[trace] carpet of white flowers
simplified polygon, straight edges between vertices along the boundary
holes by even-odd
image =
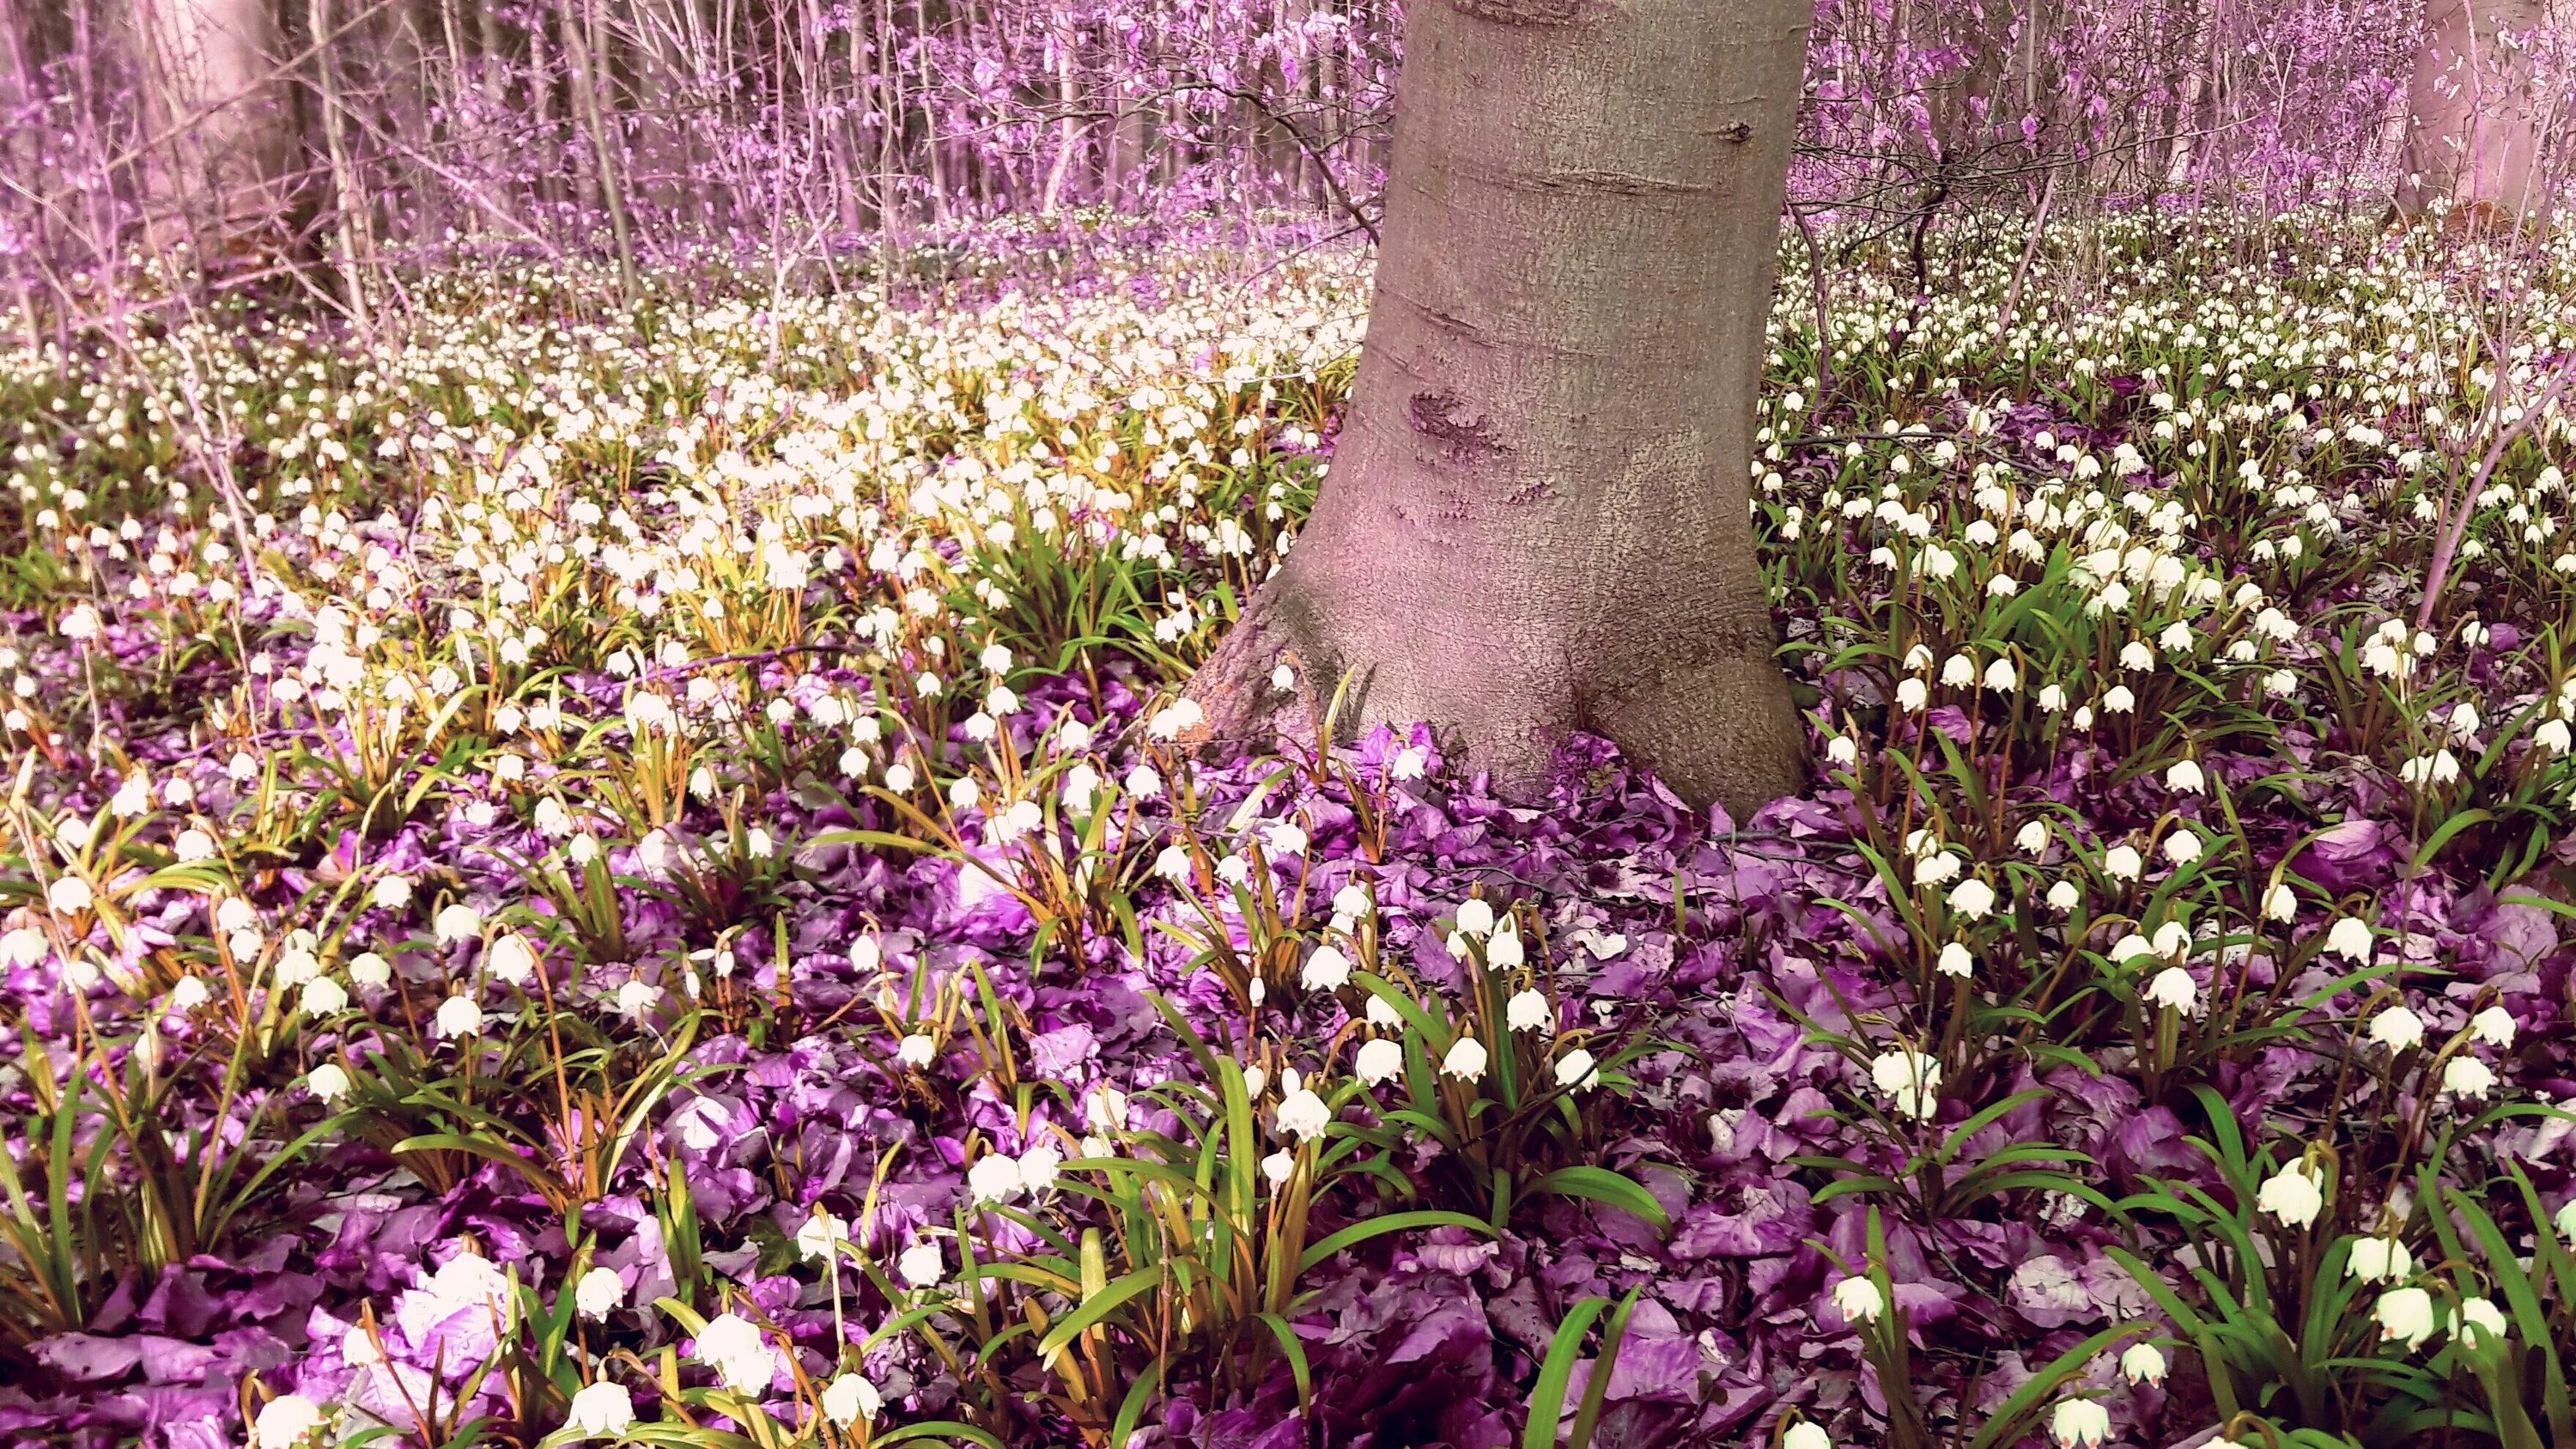
[[[716,270],[664,277],[628,307],[610,275],[473,267],[418,281],[407,319],[373,346],[245,303],[0,357],[9,797],[0,845],[0,1430],[14,1443],[792,1444],[1611,1445],[2571,1444],[2576,1307],[2572,791],[2576,257],[2564,244],[2379,232],[2316,214],[2267,223],[2096,221],[2037,247],[1974,222],[1936,232],[1930,271],[1861,238],[1819,279],[1786,251],[1752,482],[1785,662],[1813,731],[1812,788],[1740,821],[1689,809],[1592,739],[1569,743],[1550,799],[1506,800],[1448,769],[1431,732],[1380,730],[1321,756],[1192,759],[1180,687],[1284,549],[1325,477],[1366,316],[1366,259],[1311,251],[1263,265],[1175,246],[994,258],[973,286],[814,296]]]

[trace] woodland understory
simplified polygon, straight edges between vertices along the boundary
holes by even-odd
[[[18,353],[7,380],[28,539],[9,559],[8,1175],[0,1178],[0,1418],[17,1437],[217,1444],[292,1401],[336,1432],[451,1443],[582,1435],[585,1386],[616,1383],[651,1442],[1065,1442],[1500,1445],[1582,1413],[1595,1443],[1764,1441],[1808,1423],[1850,1442],[2016,1441],[2098,1405],[2112,1438],[2387,1443],[2561,1431],[2568,1318],[2570,794],[2566,426],[2483,423],[2551,388],[2568,335],[2569,257],[2310,215],[2104,222],[2043,239],[2010,330],[1990,330],[2025,238],[1971,219],[1936,231],[1928,304],[1904,248],[1870,244],[1832,269],[1825,367],[1801,247],[1788,250],[1762,411],[1758,533],[1815,758],[1810,790],[1740,822],[1694,810],[1579,740],[1545,802],[1510,804],[1448,770],[1427,733],[1223,766],[1177,753],[1175,687],[1291,534],[1327,461],[1365,284],[1364,257],[1312,250],[1248,277],[1148,232],[1092,239],[1080,272],[889,310],[871,293],[789,299],[703,272],[621,308],[614,271],[464,270],[423,285],[401,343],[375,352],[251,307],[116,351]],[[214,400],[241,421],[240,530],[192,483],[184,409]],[[2489,260],[2533,284],[2474,289]]]
[[[1297,545],[1368,397],[1360,345],[1400,208],[1397,16],[1371,4],[548,0],[0,5],[0,1236],[0,1444],[216,1446],[1255,1449],[2576,1448],[2576,327],[2565,18],[2522,0],[2501,32],[2454,0],[1825,3],[1809,33],[1774,273],[1752,409],[1751,562],[1795,710],[1797,791],[1752,810],[1698,806],[1585,732],[1537,780],[1484,778],[1453,731],[1360,719],[1359,686],[1281,662],[1228,681],[1297,727],[1253,750],[1211,748],[1195,676]],[[1507,450],[1523,436],[1443,394],[1407,418],[1432,466]],[[1425,0],[1471,46],[1551,0]],[[1605,170],[1570,177],[1612,219],[1654,185]]]

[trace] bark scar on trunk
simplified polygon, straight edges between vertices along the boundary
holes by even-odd
[[[1508,451],[1486,419],[1468,414],[1467,405],[1456,397],[1443,392],[1415,393],[1407,407],[1408,424],[1414,432],[1441,444],[1453,463],[1475,462]]]
[[[1583,195],[1614,197],[1706,196],[1715,193],[1712,186],[1663,178],[1604,171],[1572,171],[1538,176],[1531,183],[1532,188],[1541,191],[1563,191]]]
[[[1539,27],[1560,27],[1573,25],[1585,17],[1586,12],[1596,8],[1595,0],[1445,0],[1458,13],[1500,25]]]

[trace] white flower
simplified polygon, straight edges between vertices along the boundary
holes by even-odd
[[[2402,1341],[2409,1352],[2416,1349],[2433,1334],[2436,1325],[2430,1294],[2422,1288],[2404,1287],[2382,1293],[2374,1309],[2374,1317],[2380,1327],[2382,1341]]]
[[[2401,1240],[2374,1235],[2355,1239],[2349,1249],[2347,1267],[2350,1276],[2366,1283],[2400,1280],[2412,1275],[2414,1264],[2411,1253]]]
[[[1803,1419],[1787,1429],[1780,1441],[1781,1449],[1835,1449],[1831,1436],[1822,1425]]]
[[[2022,825],[2016,837],[2016,846],[2024,853],[2036,859],[2045,854],[2050,837],[2043,821],[2033,820]]]
[[[1999,693],[2010,693],[2016,689],[2019,681],[2013,666],[2007,659],[1999,657],[1988,665],[1983,676],[1984,685],[1990,690]]]
[[[304,1014],[317,1019],[329,1016],[345,1008],[349,1001],[348,992],[330,977],[317,977],[304,984],[299,1005]]]
[[[2263,909],[2266,916],[2272,920],[2286,922],[2295,918],[2298,907],[2297,899],[2293,890],[2287,884],[2275,884],[2264,898]]]
[[[1555,1079],[1560,1086],[1580,1090],[1598,1086],[1600,1077],[1593,1054],[1588,1050],[1578,1047],[1566,1053],[1555,1063]]]
[[[1539,1030],[1549,1024],[1551,1014],[1545,995],[1534,989],[1526,989],[1510,997],[1506,1006],[1507,1027],[1514,1032]]]
[[[822,1412],[836,1424],[847,1427],[863,1418],[873,1420],[882,1408],[882,1395],[867,1379],[855,1374],[842,1374],[828,1383],[821,1397]]]
[[[1023,1185],[1018,1163],[1010,1157],[997,1153],[992,1153],[978,1159],[968,1171],[967,1183],[976,1204],[999,1203],[1017,1194]]]
[[[453,1038],[473,1035],[481,1030],[484,1020],[484,1015],[478,1003],[463,994],[448,997],[439,1007],[434,1017],[434,1030],[441,1038]]]
[[[2108,1410],[2094,1400],[2069,1398],[2060,1401],[2053,1412],[2050,1429],[2050,1436],[2061,1449],[2095,1449],[2108,1437],[2110,1422]]]
[[[1909,713],[1921,712],[1928,701],[1928,687],[1922,679],[1909,677],[1898,684],[1896,692],[1897,703],[1902,711]]]
[[[2082,904],[2082,892],[2072,881],[2062,880],[2052,885],[2046,896],[2047,903],[2060,913],[2071,914]]]
[[[480,913],[470,906],[459,901],[442,908],[433,919],[433,933],[440,945],[470,939],[479,935],[482,923]]]
[[[352,1082],[345,1069],[336,1063],[326,1062],[316,1066],[307,1074],[305,1087],[316,1099],[329,1106],[346,1097],[352,1088]]]
[[[1828,740],[1825,747],[1825,753],[1829,763],[1839,767],[1849,768],[1857,764],[1858,756],[1858,745],[1850,737],[1838,735]]]
[[[2496,1082],[2496,1074],[2484,1062],[2469,1056],[2455,1056],[2445,1065],[2442,1076],[2442,1087],[2460,1097],[2482,1099],[2489,1094]]]
[[[1126,1095],[1114,1087],[1104,1083],[1093,1087],[1083,1100],[1084,1121],[1093,1132],[1102,1133],[1122,1130],[1127,1126],[1128,1106]]]
[[[1443,1072],[1471,1083],[1480,1079],[1488,1066],[1488,1054],[1484,1046],[1473,1036],[1461,1036],[1445,1054],[1442,1064]]]
[[[2113,847],[2104,854],[2103,867],[2105,875],[2114,880],[2136,881],[2141,876],[2143,869],[2143,858],[2135,848],[2124,843]]]
[[[575,1288],[576,1307],[582,1316],[595,1320],[601,1320],[624,1304],[627,1290],[622,1278],[615,1270],[602,1266],[593,1266],[579,1279]]]
[[[2501,1006],[2490,1006],[2475,1014],[2470,1021],[2471,1033],[2477,1041],[2509,1050],[2515,1040],[2517,1024],[2511,1013]]]
[[[407,907],[412,898],[414,887],[409,878],[399,875],[389,875],[378,880],[370,891],[371,904],[381,908],[398,911]]]
[[[1938,974],[1965,979],[1973,975],[1975,963],[1974,957],[1963,943],[1953,941],[1946,944],[1940,952],[1936,967]]]
[[[898,1259],[898,1272],[905,1282],[916,1289],[929,1288],[942,1280],[945,1271],[943,1254],[936,1242],[923,1241],[906,1248]]]
[[[1300,977],[1301,984],[1309,991],[1330,991],[1339,989],[1348,983],[1353,968],[1348,956],[1332,945],[1323,943],[1305,961]]]
[[[2167,1358],[2155,1344],[2139,1341],[2124,1352],[2119,1362],[2120,1373],[2132,1384],[2160,1385],[2168,1372]]]
[[[2339,918],[2327,932],[2326,949],[2357,963],[2368,963],[2373,953],[2373,936],[2369,925],[2357,917]]]
[[[1943,1076],[1940,1064],[1933,1056],[1901,1048],[1884,1053],[1873,1059],[1870,1069],[1873,1082],[1879,1091],[1889,1097],[1899,1114],[1926,1121],[1937,1111],[1937,1091]]]
[[[385,985],[390,981],[392,973],[391,964],[380,954],[369,951],[359,953],[347,962],[347,971],[352,981],[362,986],[376,987]]]
[[[485,958],[486,969],[493,977],[513,986],[523,986],[533,977],[538,960],[533,949],[523,937],[513,933],[502,935],[490,945]]]
[[[2314,1221],[2323,1205],[2322,1181],[2314,1170],[2302,1160],[2293,1162],[2265,1181],[2258,1190],[2257,1206],[2287,1226],[2305,1227]]]
[[[1041,1144],[1025,1148],[1016,1161],[1023,1190],[1032,1194],[1044,1193],[1055,1185],[1063,1159],[1061,1153],[1052,1146]]]
[[[74,914],[87,909],[93,904],[94,896],[91,888],[86,881],[76,876],[66,875],[56,879],[48,886],[46,895],[47,903],[53,911],[63,914]]]
[[[616,1011],[639,1022],[658,1002],[663,993],[658,986],[640,979],[630,979],[620,985],[615,996]]]
[[[2166,784],[2169,789],[2177,793],[2199,794],[2205,791],[2205,778],[2201,767],[2194,761],[2185,758],[2172,765],[2166,773]]]
[[[2569,753],[2571,748],[2571,730],[2569,724],[2563,720],[2553,718],[2543,722],[2535,729],[2533,738],[2536,745],[2548,754],[2561,755]]]
[[[2203,852],[2203,844],[2197,833],[2187,828],[2177,828],[2163,841],[2163,852],[2175,866],[2186,866],[2198,860]]]
[[[917,1032],[906,1035],[898,1042],[896,1056],[901,1065],[912,1070],[923,1070],[929,1067],[935,1058],[936,1046],[932,1038],[926,1034]]]
[[[1403,1052],[1398,1042],[1387,1038],[1377,1038],[1364,1043],[1356,1054],[1355,1069],[1362,1081],[1372,1086],[1382,1083],[1403,1069]]]
[[[2368,1035],[2370,1040],[2395,1052],[2402,1052],[2421,1043],[2426,1033],[2425,1025],[2419,1015],[2406,1006],[2398,1005],[2383,1010],[2369,1022]]]
[[[1983,919],[1993,911],[1996,901],[1996,892],[1981,879],[1971,876],[1950,890],[1949,905],[1952,910],[1972,920]]]
[[[574,1394],[569,1405],[568,1426],[577,1431],[576,1438],[616,1438],[625,1434],[634,1422],[633,1404],[628,1390],[621,1385],[604,1380],[587,1385]]]
[[[296,1394],[283,1394],[271,1399],[260,1410],[254,1423],[253,1438],[257,1449],[291,1449],[323,1422],[322,1409],[311,1400]]]
[[[2187,1014],[2194,1009],[2197,995],[2197,982],[2187,970],[2179,966],[2168,966],[2151,980],[2144,997],[2151,1004]]]
[[[210,991],[202,978],[192,975],[181,978],[174,986],[168,998],[168,1010],[184,1013],[191,1011],[204,1004],[210,999]]]
[[[810,1213],[795,1235],[794,1241],[801,1259],[808,1261],[830,1258],[837,1244],[847,1238],[846,1225],[826,1210]]]
[[[2509,1327],[2500,1309],[2489,1298],[2474,1296],[2462,1299],[2457,1309],[2449,1313],[2448,1332],[2472,1349],[2486,1342],[2501,1340],[2509,1335]]]
[[[1332,1119],[1331,1111],[1325,1102],[1311,1090],[1301,1087],[1286,1094],[1276,1110],[1275,1119],[1279,1130],[1294,1136],[1301,1141],[1309,1140],[1321,1133]]]
[[[1875,1284],[1866,1276],[1856,1275],[1842,1279],[1832,1288],[1831,1298],[1833,1305],[1849,1324],[1856,1326],[1874,1322],[1884,1313],[1886,1306],[1885,1298]]]
[[[1461,903],[1456,913],[1455,922],[1457,931],[1468,936],[1484,936],[1494,929],[1496,918],[1491,905],[1481,898],[1469,898]]]
[[[741,1394],[766,1393],[776,1372],[775,1353],[754,1323],[730,1312],[708,1322],[696,1339],[695,1354],[700,1361],[715,1369],[725,1386]]]
[[[1156,740],[1169,741],[1201,723],[1205,717],[1201,708],[1195,701],[1185,697],[1154,713],[1148,721],[1147,733]]]

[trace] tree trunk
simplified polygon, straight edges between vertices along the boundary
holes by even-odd
[[[1577,728],[1605,735],[1695,803],[1717,800],[1740,812],[1799,787],[1801,746],[1749,527],[1749,443],[1812,0],[1419,0],[1408,10],[1386,226],[1367,343],[1329,482],[1295,547],[1191,686],[1210,739],[1257,742],[1274,730],[1290,734],[1348,678],[1340,726],[1427,721],[1465,760],[1517,793],[1543,781],[1559,741]],[[1297,698],[1271,690],[1272,671],[1292,664]]]
[[[601,95],[607,80],[594,69],[589,31],[591,18],[587,0],[566,0],[558,14],[560,39],[569,75],[575,129],[587,143],[598,204],[609,221],[620,277],[622,295],[631,301],[637,295],[637,270],[622,181]]]
[[[2500,39],[2506,32],[2525,37],[2544,23],[2544,0],[2426,0],[2425,33],[2408,92],[2410,127],[2401,160],[2397,207],[2411,216],[2444,199],[2473,221],[2496,215],[2517,219],[2541,201],[2537,123],[2539,109],[2529,48]]]
[[[146,87],[145,131],[165,140],[151,164],[154,224],[163,235],[178,237],[195,231],[210,245],[230,249],[263,245],[251,237],[280,230],[287,202],[284,181],[295,145],[280,78],[271,69],[277,58],[275,17],[267,0],[137,0],[136,29],[148,45],[152,85]]]
[[[367,226],[363,197],[344,137],[337,48],[332,39],[334,19],[328,0],[308,0],[309,23],[314,37],[314,56],[331,186],[333,223],[338,251],[336,261],[352,319],[361,335],[373,334],[365,274]]]

